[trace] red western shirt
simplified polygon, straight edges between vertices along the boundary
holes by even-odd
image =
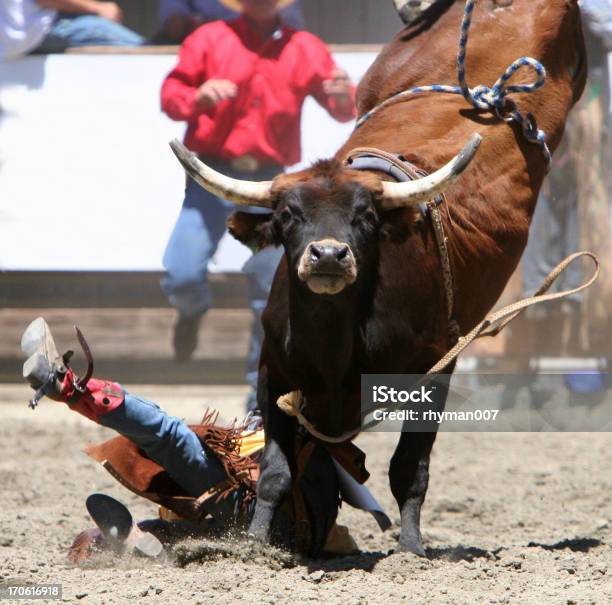
[[[315,36],[305,31],[297,31],[283,25],[268,39],[263,42],[242,17],[229,22],[217,21],[201,26],[184,41],[177,65],[165,79],[161,92],[162,109],[173,120],[188,121],[185,145],[196,153],[228,160],[248,154],[263,162],[291,165],[300,160],[300,123],[302,106],[306,96],[310,94],[338,121],[349,121],[355,117],[354,103],[344,107],[323,92],[322,82],[329,79],[335,64],[325,44]],[[209,79],[227,79],[238,85],[238,92],[235,98],[225,100],[211,108],[202,109],[195,101],[197,88]]]

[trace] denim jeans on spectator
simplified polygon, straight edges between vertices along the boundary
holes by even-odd
[[[62,52],[68,48],[83,46],[138,46],[144,44],[144,38],[120,24],[96,15],[76,15],[60,13],[49,32],[40,45],[35,49],[34,53],[47,53]]]
[[[580,249],[580,230],[576,191],[555,186],[555,174],[550,173],[550,194],[541,193],[538,200],[530,229],[528,243],[522,259],[523,291],[524,296],[531,296],[542,283],[550,271],[566,257]],[[550,292],[577,288],[582,283],[582,269],[579,261],[574,261],[556,281]],[[564,300],[580,302],[580,294],[575,294]]]
[[[237,209],[235,205],[206,191],[190,178],[187,183],[184,203],[164,253],[163,264],[167,272],[161,283],[172,305],[184,316],[193,317],[205,313],[212,304],[207,268],[226,229],[226,222],[229,215]],[[252,256],[243,267],[249,279],[250,306],[254,315],[247,369],[247,381],[254,388],[247,409],[254,409],[258,359],[263,335],[261,324],[261,314],[266,304],[273,277],[283,252],[282,248],[268,247]],[[226,168],[212,166],[235,178],[254,180],[268,180],[276,176],[278,170],[268,170],[248,175],[230,171]],[[249,212],[261,213],[268,211],[260,208],[247,208]]]
[[[276,248],[270,246],[253,255],[245,264],[243,269],[249,280],[249,288],[250,304],[253,315],[253,319],[247,364],[246,381],[252,388],[247,401],[246,410],[251,412],[257,408],[257,390],[259,357],[264,335],[262,320],[262,314],[266,306],[276,269],[284,251],[282,247]]]

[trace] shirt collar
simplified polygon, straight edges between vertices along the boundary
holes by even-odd
[[[277,42],[286,39],[288,32],[288,27],[280,16],[279,17],[278,25],[272,34],[265,40],[260,37],[257,33],[253,31],[245,17],[241,15],[236,21],[240,34],[246,38],[251,43],[257,46],[260,46],[272,41]]]

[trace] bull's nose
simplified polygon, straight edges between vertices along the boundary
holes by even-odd
[[[341,262],[348,258],[349,248],[347,244],[311,244],[310,251],[311,259],[314,263]]]
[[[301,281],[306,282],[311,291],[317,294],[336,294],[343,290],[345,286],[354,283],[357,277],[357,264],[350,245],[332,238],[326,238],[321,240],[310,242],[303,252],[298,265],[298,276]]]

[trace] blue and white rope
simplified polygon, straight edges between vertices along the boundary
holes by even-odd
[[[546,70],[540,62],[530,57],[522,57],[513,62],[491,88],[482,84],[470,89],[466,81],[465,66],[466,52],[470,28],[476,0],[466,0],[457,57],[457,73],[459,86],[440,85],[418,86],[403,91],[382,102],[357,120],[355,128],[359,128],[376,113],[386,106],[414,94],[425,92],[439,92],[462,95],[477,110],[494,112],[498,118],[506,122],[517,122],[521,127],[524,135],[529,142],[536,144],[541,148],[548,167],[550,167],[552,156],[546,140],[546,133],[538,128],[534,116],[530,113],[523,115],[507,95],[513,93],[531,93],[543,86],[546,78]],[[507,86],[508,82],[515,72],[524,67],[532,68],[537,74],[537,80],[531,84]]]

